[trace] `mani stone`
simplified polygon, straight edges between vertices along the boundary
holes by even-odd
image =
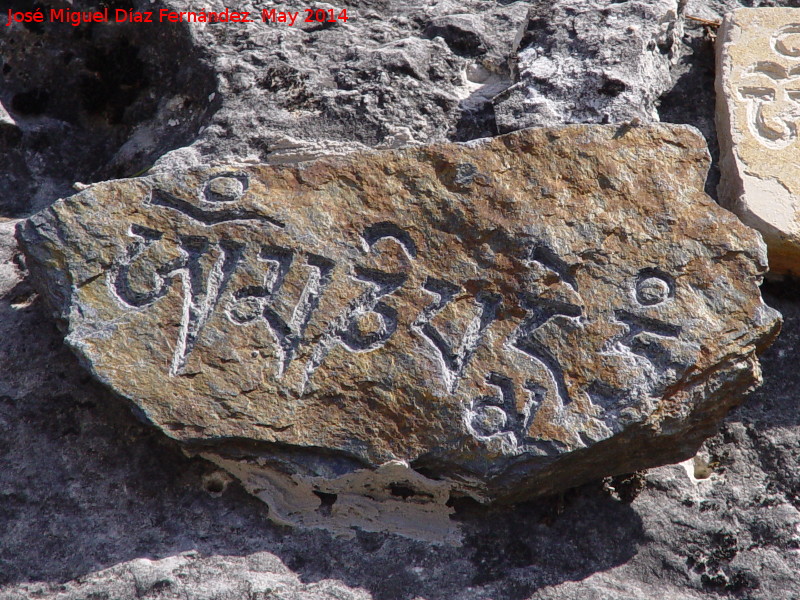
[[[784,8],[738,9],[726,16],[718,33],[717,48],[717,127],[721,152],[721,179],[719,194],[721,203],[732,210],[747,224],[761,232],[768,247],[770,272],[800,274],[800,141],[797,136],[800,119],[800,10]]]
[[[692,456],[727,411],[761,380],[757,355],[776,335],[781,317],[762,302],[758,287],[767,264],[761,237],[702,193],[709,158],[703,138],[687,126],[575,126],[530,130],[475,142],[360,154],[289,167],[261,166],[201,168],[96,184],[32,217],[17,229],[33,282],[65,325],[67,342],[97,379],[135,404],[143,416],[192,451],[225,467],[270,505],[270,516],[278,521],[331,528],[356,526],[449,541],[450,498],[508,502],[551,493],[607,475],[624,473]]]

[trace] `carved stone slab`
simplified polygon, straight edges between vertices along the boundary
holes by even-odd
[[[253,492],[267,494],[285,520],[297,522],[292,506],[330,507],[330,496],[354,490],[375,500],[446,504],[449,494],[469,494],[484,500],[551,492],[606,474],[625,472],[689,456],[730,407],[761,378],[755,352],[776,334],[780,316],[762,303],[757,286],[767,265],[760,237],[702,193],[708,160],[703,139],[688,127],[571,126],[522,132],[466,145],[444,145],[323,160],[298,168],[260,166],[202,169],[98,184],[29,219],[18,231],[34,281],[67,326],[67,341],[101,382],[135,403],[162,431],[199,449],[245,479]],[[273,474],[257,484],[252,469]],[[289,488],[306,499],[285,501]],[[373,481],[355,474],[365,470],[378,473]]]
[[[768,246],[770,270],[777,273],[800,273],[800,141],[797,136],[800,119],[800,10],[787,8],[738,9],[727,16],[718,32],[717,117],[722,176],[719,192],[722,203],[740,216],[745,223],[759,230]]]

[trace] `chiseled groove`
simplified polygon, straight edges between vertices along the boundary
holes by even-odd
[[[226,208],[215,210],[205,210],[171,194],[162,190],[154,189],[151,194],[151,204],[178,211],[197,221],[206,225],[216,225],[221,223],[242,220],[262,221],[278,228],[284,228],[286,224],[281,221],[254,211],[245,209]]]

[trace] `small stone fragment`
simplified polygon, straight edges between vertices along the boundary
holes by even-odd
[[[17,230],[34,283],[66,325],[68,343],[97,378],[134,403],[164,432],[238,477],[250,491],[269,503],[273,520],[302,525],[397,531],[425,539],[452,541],[450,497],[508,501],[554,492],[603,476],[629,472],[691,456],[727,411],[761,380],[757,354],[777,333],[780,316],[761,302],[758,286],[767,263],[760,237],[702,193],[708,157],[704,140],[690,127],[641,125],[619,137],[617,126],[583,126],[530,130],[465,145],[449,144],[325,159],[298,167],[202,168],[97,184],[32,217]]]
[[[721,152],[719,196],[721,203],[737,214],[745,223],[760,231],[768,247],[770,272],[800,275],[800,142],[797,137],[800,120],[800,10],[788,8],[737,9],[726,16],[717,34],[717,128]]]

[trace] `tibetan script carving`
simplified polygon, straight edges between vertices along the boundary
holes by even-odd
[[[19,232],[35,280],[69,324],[68,341],[103,382],[140,405],[147,417],[178,439],[209,444],[236,439],[330,452],[376,466],[390,459],[451,466],[486,481],[523,459],[544,464],[605,441],[598,452],[613,450],[614,440],[670,421],[670,431],[690,431],[693,412],[736,397],[728,382],[744,389],[758,378],[754,348],[775,332],[776,316],[761,303],[757,287],[764,265],[758,238],[702,193],[705,146],[695,132],[679,127],[636,128],[619,137],[614,127],[597,126],[523,132],[468,147],[453,145],[327,160],[297,168],[256,166],[239,169],[201,169],[99,184],[32,218]],[[789,53],[792,41],[784,35],[780,47]],[[664,443],[663,455],[674,453],[674,442]]]
[[[800,12],[796,9],[760,8],[736,10],[727,16],[718,33],[717,106],[718,137],[720,142],[722,179],[719,190],[721,202],[740,216],[743,221],[761,232],[769,249],[770,270],[774,272],[800,273],[800,178],[796,166],[800,157],[798,130],[800,123]]]

